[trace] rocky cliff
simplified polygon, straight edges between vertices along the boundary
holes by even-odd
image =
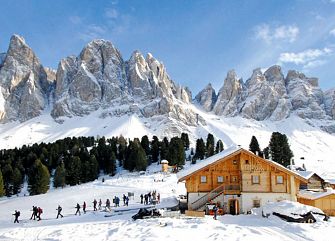
[[[65,117],[84,116],[100,109],[102,118],[109,116],[118,116],[135,114],[140,117],[158,119],[162,123],[177,132],[188,126],[195,126],[199,121],[205,125],[204,120],[192,110],[192,96],[190,90],[175,83],[169,76],[164,65],[149,53],[145,57],[138,51],[134,51],[129,60],[125,60],[118,49],[111,42],[104,40],[93,40],[85,46],[78,56],[70,56],[61,60],[56,71],[42,66],[38,58],[22,37],[13,34],[7,52],[0,54],[0,121],[4,123],[16,120],[25,121],[39,115],[44,111],[48,111],[55,120],[61,122]],[[281,121],[293,114],[307,120],[325,120],[326,125],[320,126],[329,132],[335,132],[335,125],[329,124],[335,117],[335,90],[323,92],[318,85],[318,79],[308,77],[301,73],[291,70],[284,76],[280,66],[275,65],[264,71],[256,68],[249,79],[245,82],[232,70],[228,72],[222,87],[217,94],[210,83],[193,99],[206,111],[222,116],[239,116],[260,121],[265,120]]]
[[[216,115],[231,116],[240,116],[261,121],[269,119],[275,121],[281,120],[286,118],[293,114],[295,114],[304,119],[311,119],[324,120],[335,119],[335,90],[330,90],[324,93],[319,87],[317,78],[306,77],[304,74],[294,70],[289,70],[285,78],[280,66],[275,65],[269,68],[263,73],[260,68],[254,70],[251,76],[245,83],[239,79],[234,71],[229,71],[222,87],[217,96],[213,96],[211,100],[217,99],[209,104],[204,99],[208,100],[208,86],[198,94],[195,100],[207,111],[213,111]]]

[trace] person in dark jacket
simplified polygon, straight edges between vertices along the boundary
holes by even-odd
[[[218,209],[217,205],[215,204],[212,210],[213,210],[214,214],[213,219],[216,220],[217,219],[217,215]]]
[[[142,193],[140,196],[141,202],[142,205],[143,203],[143,197],[144,197]]]
[[[36,219],[37,213],[37,209],[36,211],[37,207],[33,206],[32,209],[32,214],[30,220],[34,219],[35,221]]]
[[[62,219],[63,217],[62,213],[61,215],[62,208],[59,204],[58,207],[56,210],[58,211],[57,216],[57,220],[59,217],[60,215]]]
[[[84,200],[83,207],[83,211],[85,215],[86,212],[86,202]]]
[[[77,203],[76,208],[77,209],[75,214],[76,216],[79,212],[79,215],[81,215],[80,211],[80,207],[79,203]]]
[[[94,210],[95,211],[97,211],[97,200],[95,198],[93,202]]]
[[[14,223],[19,223],[18,217],[20,216],[20,211],[15,210],[15,213],[13,214],[15,218]]]
[[[101,210],[102,206],[102,200],[100,198],[98,206],[99,210]]]

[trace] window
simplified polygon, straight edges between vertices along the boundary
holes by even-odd
[[[205,176],[201,176],[201,183],[206,183],[207,181],[207,177]]]
[[[233,160],[233,165],[237,165],[237,160]]]
[[[260,184],[260,176],[258,175],[252,175],[252,184]]]
[[[233,183],[238,182],[238,176],[232,176],[231,179]]]
[[[248,165],[249,164],[249,160],[245,160],[245,164]]]
[[[283,184],[284,182],[283,176],[279,175],[280,176],[276,176],[276,183],[279,184]]]
[[[255,208],[259,208],[261,203],[262,202],[258,199],[254,199],[256,200],[253,200],[253,207]]]
[[[224,181],[224,177],[222,176],[218,176],[217,179],[218,184],[219,183],[223,183]]]

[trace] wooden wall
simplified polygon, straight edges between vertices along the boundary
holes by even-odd
[[[232,194],[238,194],[241,192],[261,192],[290,193],[291,189],[290,176],[284,172],[275,167],[271,166],[262,159],[246,152],[242,152],[225,160],[219,161],[215,164],[194,174],[187,179],[186,180],[186,187],[188,192],[209,192],[219,186],[223,185],[227,185],[227,188],[232,187],[236,190],[229,192]],[[252,175],[258,175],[260,179],[260,184],[252,184]],[[283,176],[283,184],[277,183],[276,176]],[[225,182],[221,183],[218,183],[218,176],[223,176]],[[201,176],[206,176],[206,183],[201,183]],[[299,182],[296,178],[294,178],[297,189],[298,191]],[[235,189],[239,186],[239,190]]]
[[[333,194],[315,200],[311,200],[302,198],[298,198],[298,202],[302,203],[303,204],[312,206],[316,207],[320,209],[328,215],[333,216],[335,216],[335,194]]]

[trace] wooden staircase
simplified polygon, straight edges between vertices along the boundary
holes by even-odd
[[[240,191],[240,185],[221,185],[214,189],[210,192],[191,203],[191,209],[194,210],[198,210],[204,206],[207,203],[211,201],[223,193],[227,192],[228,193],[239,191]]]

